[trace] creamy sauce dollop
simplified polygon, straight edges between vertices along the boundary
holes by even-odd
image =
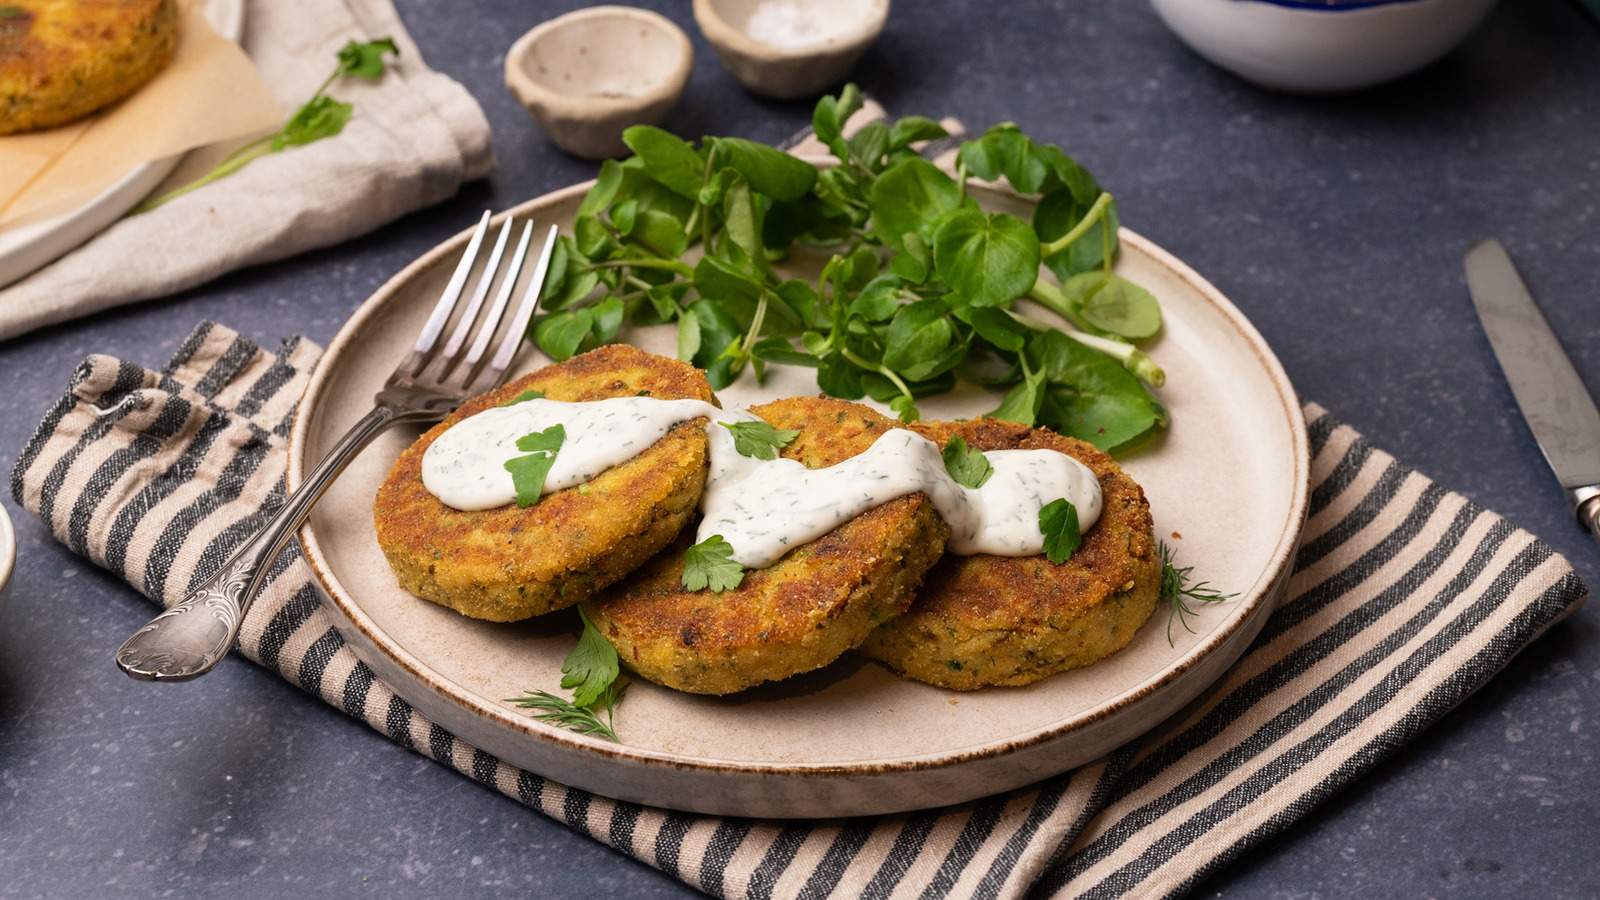
[[[869,509],[917,491],[926,494],[953,531],[946,550],[961,555],[1031,556],[1042,553],[1044,538],[1037,521],[1040,508],[1061,497],[1075,505],[1081,530],[1087,531],[1101,515],[1102,497],[1096,477],[1086,466],[1065,454],[1045,449],[984,452],[995,472],[980,489],[968,489],[948,477],[938,445],[907,429],[889,429],[865,452],[826,469],[808,469],[798,461],[781,458],[766,461],[738,454],[731,430],[716,423],[760,421],[745,409],[724,410],[702,401],[630,397],[578,403],[536,399],[490,409],[461,421],[440,435],[423,455],[423,485],[446,505],[466,511],[493,508],[516,502],[516,490],[504,462],[527,454],[515,446],[518,438],[561,424],[567,436],[546,478],[544,493],[578,485],[644,451],[680,422],[704,416],[714,422],[708,429],[710,463],[696,541],[720,534],[733,548],[733,559],[749,569],[769,566],[792,548],[816,539]]]

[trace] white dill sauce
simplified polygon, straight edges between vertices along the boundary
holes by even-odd
[[[790,549],[817,538],[871,508],[914,492],[926,493],[952,530],[946,551],[961,555],[1032,556],[1044,550],[1038,510],[1061,497],[1075,506],[1081,530],[1087,530],[1100,516],[1102,499],[1097,479],[1085,465],[1053,449],[986,451],[994,475],[979,489],[966,488],[948,477],[938,445],[906,429],[890,429],[865,452],[828,468],[810,469],[792,459],[765,461],[738,454],[731,430],[714,424],[709,430],[710,464],[696,541],[719,535],[733,547],[733,559],[749,569],[770,566]],[[679,422],[703,416],[717,422],[759,421],[745,410],[723,410],[702,401],[631,397],[574,403],[537,399],[488,410],[463,420],[436,439],[423,456],[423,484],[446,505],[463,510],[489,509],[515,502],[516,490],[504,462],[526,454],[515,445],[523,436],[561,424],[567,434],[545,481],[545,494],[579,484],[645,450]]]

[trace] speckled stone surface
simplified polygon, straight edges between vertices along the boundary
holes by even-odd
[[[855,76],[893,112],[958,116],[974,127],[1008,119],[1080,157],[1118,197],[1126,223],[1184,259],[1231,297],[1273,344],[1297,388],[1424,473],[1537,533],[1569,558],[1589,584],[1600,584],[1600,552],[1570,518],[1472,314],[1459,261],[1471,239],[1492,234],[1505,241],[1587,381],[1600,390],[1600,31],[1566,0],[1506,2],[1462,48],[1422,74],[1364,95],[1316,100],[1263,93],[1206,64],[1171,37],[1144,4],[1106,0],[983,2],[904,0]],[[0,620],[0,896],[87,897],[473,896],[694,896],[688,888],[414,754],[239,659],[189,686],[135,684],[112,666],[111,651],[153,611],[136,593],[70,554],[4,497],[17,526],[21,557],[15,595]],[[1600,775],[1593,738],[1600,726],[1600,611],[1594,606],[1554,629],[1486,689],[1361,784],[1197,889],[1195,896],[1253,898],[1580,898],[1600,895]],[[96,351],[157,366],[199,318],[215,318],[264,343],[296,331],[325,343],[369,292],[414,257],[477,216],[592,175],[595,168],[552,147],[501,84],[503,52],[523,30],[579,4],[520,0],[399,0],[401,12],[432,66],[459,79],[480,99],[494,127],[500,171],[456,198],[343,246],[232,275],[185,294],[0,343],[0,465],[7,469],[79,358]],[[756,101],[736,85],[695,30],[687,3],[651,2],[694,37],[698,62],[686,95],[665,124],[675,132],[781,140],[808,121],[809,105]]]

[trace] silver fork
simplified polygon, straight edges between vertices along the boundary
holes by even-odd
[[[208,673],[230,649],[271,565],[330,483],[369,442],[389,427],[402,422],[431,422],[441,420],[470,396],[498,385],[503,380],[537,304],[556,240],[556,227],[552,225],[527,289],[491,359],[483,361],[518,280],[532,237],[532,222],[526,223],[494,299],[470,345],[466,344],[497,273],[513,227],[510,216],[502,226],[475,288],[465,303],[460,302],[489,228],[490,214],[485,212],[448,284],[409,353],[375,397],[375,408],[345,434],[257,535],[238,549],[219,571],[180,602],[134,633],[118,650],[115,662],[129,675],[138,680],[183,681]],[[461,310],[456,326],[440,347],[440,337],[459,306]]]

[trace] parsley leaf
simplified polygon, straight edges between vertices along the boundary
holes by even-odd
[[[798,436],[798,430],[779,430],[765,421],[746,421],[737,423],[719,422],[733,434],[736,452],[744,456],[769,461],[777,459],[777,450],[786,446]]]
[[[612,726],[615,706],[619,703],[629,682],[621,677],[617,653],[579,606],[583,629],[577,645],[563,662],[561,687],[575,689],[571,701],[544,691],[533,691],[506,701],[523,708],[541,710],[533,719],[548,722],[585,734],[598,734],[620,743]],[[599,715],[602,711],[607,715],[603,722]]]
[[[721,535],[714,535],[700,543],[693,545],[686,551],[684,572],[681,579],[684,589],[696,591],[710,587],[713,592],[719,593],[736,587],[741,583],[744,572],[743,566],[731,559],[733,548]]]
[[[292,115],[278,132],[247,144],[227,156],[210,172],[194,181],[160,197],[149,200],[134,208],[128,215],[135,215],[152,210],[173,199],[240,170],[259,157],[340,134],[353,113],[354,105],[328,97],[325,92],[339,78],[349,74],[375,81],[386,72],[385,54],[400,54],[392,38],[384,37],[365,43],[351,41],[338,52],[338,65],[307,102]]]
[[[537,399],[541,399],[545,396],[541,391],[530,389],[522,392],[502,406],[515,405],[530,400]]]
[[[359,76],[371,80],[380,77],[386,71],[386,63],[382,56],[386,53],[398,56],[399,50],[392,38],[384,37],[363,44],[352,40],[338,52],[339,75],[347,74]]]
[[[1082,538],[1075,506],[1064,498],[1059,498],[1039,509],[1039,526],[1044,535],[1044,553],[1053,564],[1060,565],[1079,549]]]
[[[617,652],[590,621],[580,605],[579,612],[584,628],[576,647],[566,658],[562,667],[561,687],[574,689],[573,704],[582,707],[591,707],[618,676],[620,672]]]
[[[543,431],[529,434],[518,439],[517,448],[530,454],[526,456],[515,457],[506,461],[503,466],[512,476],[517,495],[516,502],[520,509],[536,504],[543,492],[545,480],[565,437],[564,426],[557,424]]]
[[[994,472],[993,468],[982,451],[975,448],[969,448],[964,438],[958,435],[951,438],[942,452],[945,468],[950,477],[960,485],[973,489],[981,488],[992,476]]]

